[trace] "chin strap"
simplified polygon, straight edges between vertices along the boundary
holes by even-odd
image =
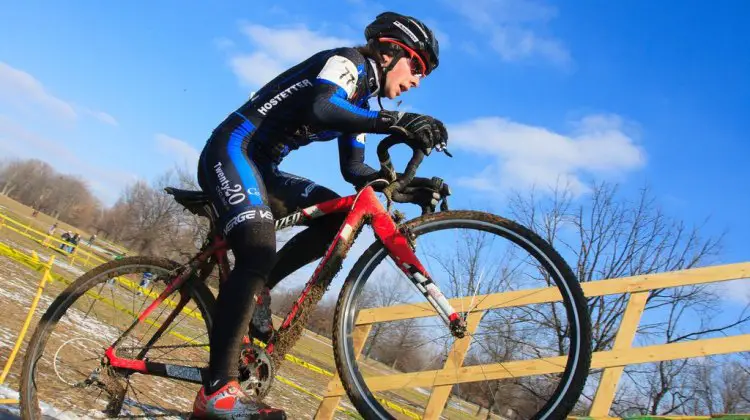
[[[406,55],[402,49],[398,48],[398,49],[393,56],[388,66],[384,68],[378,63],[378,66],[382,69],[381,85],[380,90],[378,94],[378,103],[382,111],[384,108],[382,104],[381,99],[384,95],[385,91],[386,79],[388,73],[393,69],[400,59]]]

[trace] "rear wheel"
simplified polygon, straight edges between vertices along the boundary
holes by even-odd
[[[130,257],[101,265],[80,277],[56,298],[42,317],[29,343],[24,363],[20,387],[21,412],[24,418],[41,418],[45,416],[79,418],[83,417],[146,416],[181,416],[192,411],[192,404],[200,385],[167,378],[137,374],[124,374],[105,364],[104,350],[117,340],[138,316],[164,291],[166,284],[177,275],[180,264],[163,258]],[[155,362],[202,367],[208,365],[208,332],[211,328],[214,297],[204,283],[189,281],[179,290],[172,293],[142,322],[122,338],[116,349],[118,356],[133,359],[145,359]],[[148,343],[173,311],[175,317],[160,337],[153,343]],[[190,299],[179,313],[174,310],[183,292]]]
[[[571,269],[550,245],[533,232],[513,222],[491,214],[471,211],[451,211],[427,215],[406,223],[415,238],[416,254],[442,292],[465,317],[470,329],[465,339],[457,340],[409,280],[395,265],[381,243],[375,243],[360,257],[349,274],[339,297],[335,315],[333,340],[336,365],[347,395],[362,415],[369,419],[409,418],[414,416],[458,418],[494,414],[509,418],[557,419],[566,417],[577,402],[587,377],[590,364],[590,322],[583,293]],[[551,302],[550,286],[560,293],[563,301]],[[532,359],[542,359],[535,368],[529,368]],[[489,255],[495,249],[499,254]]]

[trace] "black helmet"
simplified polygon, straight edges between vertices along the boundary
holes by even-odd
[[[412,17],[403,15],[393,12],[385,12],[378,15],[375,20],[366,27],[365,32],[365,37],[368,41],[377,40],[380,38],[389,38],[394,39],[404,44],[418,53],[426,65],[426,74],[430,73],[439,65],[439,45],[437,40],[432,31],[422,22]]]

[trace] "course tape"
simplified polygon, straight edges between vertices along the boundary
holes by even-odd
[[[46,268],[45,264],[0,242],[0,254],[4,254],[36,271]],[[290,354],[286,354],[284,359],[316,373],[331,377],[335,376],[334,373]],[[92,290],[88,290],[86,295],[110,306],[133,317],[137,317],[139,314],[109,298],[100,295]],[[422,419],[420,415],[386,399],[378,398],[382,405],[411,418]],[[159,295],[152,291],[148,291],[133,282],[121,276],[116,278],[116,281],[133,290],[138,290],[150,297],[155,299]],[[303,389],[287,379],[277,375],[276,378],[281,382],[300,390],[321,400],[324,398]],[[191,317],[203,321],[202,315],[195,309],[182,308],[182,312]],[[193,339],[170,329],[169,334],[185,342],[191,343]],[[68,284],[73,282],[49,270],[53,280]],[[143,321],[157,328],[161,327],[160,323],[148,318]],[[174,301],[167,299],[163,301],[173,308],[177,305]],[[254,338],[255,344],[265,348],[265,343]],[[336,409],[348,414],[351,413],[340,406]],[[204,350],[209,351],[209,346],[203,346]]]
[[[58,247],[47,242],[52,241],[62,244],[68,244],[62,240],[43,232],[39,231],[12,218],[7,215],[0,214],[0,227],[7,228],[47,248],[60,252]],[[107,261],[88,251],[82,249],[80,245],[75,247],[74,254],[65,253],[66,257],[70,258],[74,261],[76,258],[81,259],[86,258],[84,266],[92,260],[98,263],[104,263]],[[45,239],[40,239],[28,233],[32,232]],[[11,226],[12,224],[19,227]]]
[[[322,401],[324,398],[310,391],[309,391],[295,383],[283,377],[276,375],[275,379],[306,394],[315,398],[318,400]],[[361,419],[363,418],[359,414],[346,409],[340,406],[336,409],[354,418]]]
[[[328,376],[333,377],[335,374],[329,371],[289,354],[285,354],[285,359],[314,372]],[[380,403],[395,411],[414,419],[423,419],[420,415],[405,408],[389,400],[382,398],[377,398]],[[254,338],[254,343],[264,348],[266,344]]]

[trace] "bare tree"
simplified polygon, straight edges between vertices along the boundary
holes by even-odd
[[[386,307],[405,302],[404,298],[413,287],[405,277],[399,273],[384,278],[374,279],[367,284],[364,292],[363,307],[369,307],[373,308]],[[372,351],[382,345],[381,341],[384,336],[384,332],[388,329],[388,324],[384,323],[375,323],[372,328],[364,349],[363,354],[369,358]]]
[[[87,228],[93,224],[101,206],[99,200],[95,198],[86,182],[79,177],[57,173],[49,164],[39,160],[38,159],[8,161],[4,162],[0,169],[0,184],[2,188],[1,193],[35,209],[49,214],[54,218],[59,218],[66,222],[81,228]]]
[[[715,357],[702,359],[695,364],[690,374],[688,384],[697,394],[690,412],[711,415],[750,412],[750,376],[750,372],[737,357]]]
[[[616,185],[603,183],[594,186],[590,194],[582,200],[575,199],[568,188],[559,186],[546,195],[517,193],[509,203],[512,217],[539,233],[569,260],[581,282],[693,268],[709,263],[719,254],[722,237],[706,237],[700,233],[702,226],[688,226],[685,222],[669,217],[659,206],[653,194],[645,187],[633,202],[621,196]],[[744,312],[734,321],[718,325],[711,320],[720,298],[707,286],[693,286],[652,291],[643,318],[652,313],[656,321],[641,326],[638,334],[653,343],[666,343],[691,340],[731,330],[750,321],[750,316]],[[659,363],[650,367],[629,367],[626,372],[633,380],[632,386],[622,389],[638,389],[642,399],[618,392],[613,408],[614,414],[621,415],[636,410],[644,414],[666,414],[681,411],[694,397],[693,392],[678,386],[688,371],[689,362],[677,360]],[[588,305],[592,320],[594,350],[599,351],[611,348],[627,303],[627,295],[589,298]],[[552,324],[560,332],[565,332],[565,323],[559,320],[551,306],[541,318],[546,325]],[[561,342],[560,351],[566,351],[566,346]]]
[[[138,253],[168,256],[174,258],[183,258],[194,253],[206,235],[208,225],[206,220],[188,212],[163,190],[168,186],[186,189],[195,189],[195,181],[184,168],[174,168],[164,173],[150,185],[141,181],[127,187],[120,198],[111,209],[107,211],[100,223],[100,229],[108,233],[115,240],[122,242]]]
[[[393,322],[389,322],[379,338],[379,345],[370,352],[372,358],[389,366],[394,369],[406,372],[418,371],[422,369],[426,362],[431,359],[431,355],[424,347],[426,337],[421,331],[419,319],[408,319]]]

